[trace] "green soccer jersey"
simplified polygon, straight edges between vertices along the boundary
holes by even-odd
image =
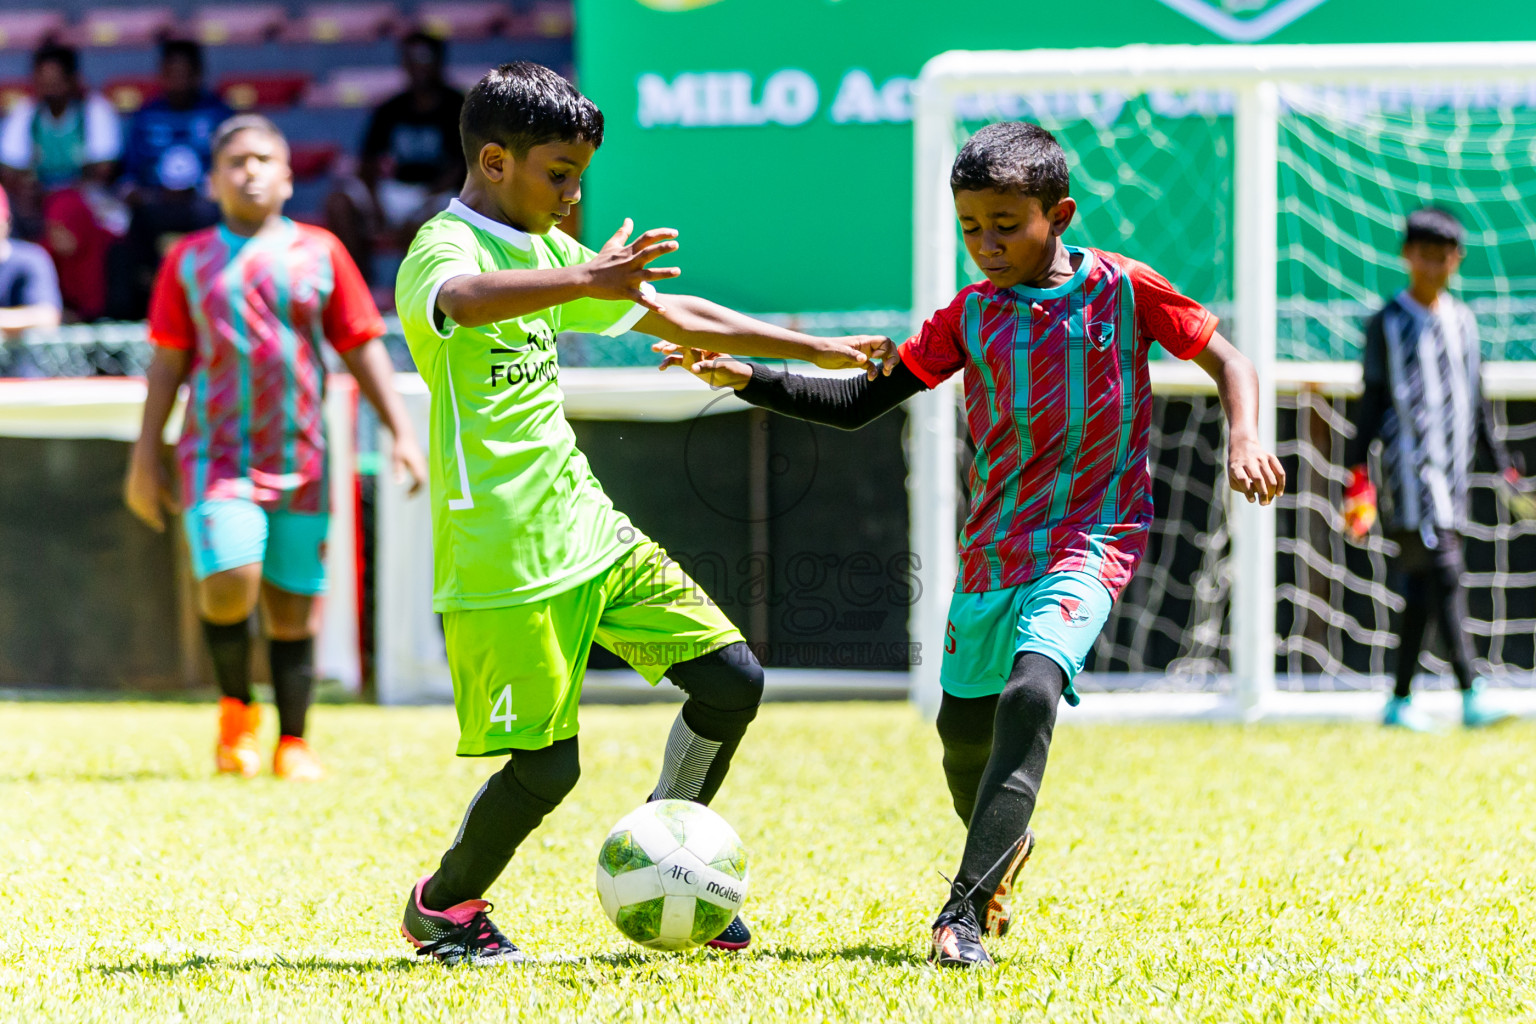
[[[397,308],[408,345],[431,394],[430,479],[434,537],[434,608],[441,612],[492,608],[545,599],[593,578],[631,549],[640,536],[601,489],[564,416],[555,345],[556,334],[566,331],[619,335],[632,327],[646,308],[633,302],[582,299],[510,320],[473,328],[448,322],[435,306],[440,288],[453,277],[509,269],[548,269],[588,262],[595,254],[555,228],[546,236],[531,235],[483,216],[454,199],[447,211],[426,222],[412,243],[397,278]]]

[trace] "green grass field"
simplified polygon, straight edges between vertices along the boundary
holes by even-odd
[[[572,797],[529,842],[493,892],[498,923],[540,962],[515,969],[452,970],[417,961],[395,931],[407,889],[453,833],[463,804],[495,763],[454,759],[451,710],[319,707],[312,731],[333,775],[315,787],[211,777],[212,706],[0,704],[0,1020],[323,1020],[1069,1021],[1528,1020],[1536,1016],[1536,870],[1536,727],[1517,724],[1486,735],[1409,736],[1367,727],[1061,726],[1035,826],[1042,842],[1025,875],[1022,923],[992,950],[1002,963],[989,973],[941,974],[923,964],[927,929],[963,836],[947,804],[932,730],[903,705],[775,705],[764,709],[716,806],[737,827],[753,854],[748,913],[760,940],[748,954],[654,955],[627,944],[602,916],[592,886],[595,852],[608,826],[643,797],[655,776],[672,707],[585,709],[584,779]]]

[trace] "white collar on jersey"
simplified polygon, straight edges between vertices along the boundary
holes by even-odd
[[[1432,316],[1445,316],[1453,307],[1456,300],[1448,291],[1442,291],[1433,307],[1427,307],[1417,300],[1408,289],[1405,288],[1398,293],[1397,298],[1402,305],[1419,320],[1427,319]]]
[[[525,251],[531,248],[531,238],[529,234],[507,224],[488,218],[469,207],[458,199],[453,198],[445,211],[464,220],[473,226],[496,236]]]

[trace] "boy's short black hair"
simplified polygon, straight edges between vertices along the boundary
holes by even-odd
[[[1465,230],[1459,220],[1447,210],[1436,207],[1424,207],[1408,215],[1403,244],[1421,243],[1454,245],[1459,249],[1464,247]]]
[[[240,113],[226,119],[216,127],[210,138],[210,165],[216,163],[220,153],[240,131],[254,130],[265,133],[278,141],[285,152],[289,149],[286,138],[276,124],[263,115],[254,113]]]
[[[181,38],[165,39],[160,46],[159,59],[162,66],[173,60],[179,59],[187,61],[197,73],[202,73],[204,69],[204,60],[202,47],[196,41]]]
[[[1052,134],[1037,125],[1023,122],[997,122],[980,129],[963,146],[952,167],[951,191],[1014,190],[1025,196],[1037,198],[1044,210],[1049,210],[1069,195],[1069,175],[1064,153]]]
[[[484,145],[495,142],[522,158],[534,146],[555,142],[587,142],[598,148],[603,140],[604,120],[601,110],[565,79],[547,67],[531,62],[519,61],[500,65],[487,73],[468,93],[460,114],[461,139],[467,165],[473,169],[478,165],[479,154]]]
[[[418,48],[423,48],[427,49],[434,63],[440,66],[446,61],[446,43],[442,38],[419,29],[404,36],[400,41],[399,47],[402,55]]]
[[[72,77],[78,74],[79,60],[78,52],[75,48],[54,42],[47,42],[34,51],[32,58],[32,67],[34,71],[43,65],[51,63],[57,64],[65,75]]]

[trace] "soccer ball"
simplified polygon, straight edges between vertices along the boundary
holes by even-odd
[[[615,825],[599,850],[596,883],[600,902],[606,914],[626,937],[648,948],[669,951],[689,950],[713,940],[730,924],[745,899],[748,881],[747,856],[736,833],[718,814],[699,804],[678,799],[649,802],[624,817]]]

